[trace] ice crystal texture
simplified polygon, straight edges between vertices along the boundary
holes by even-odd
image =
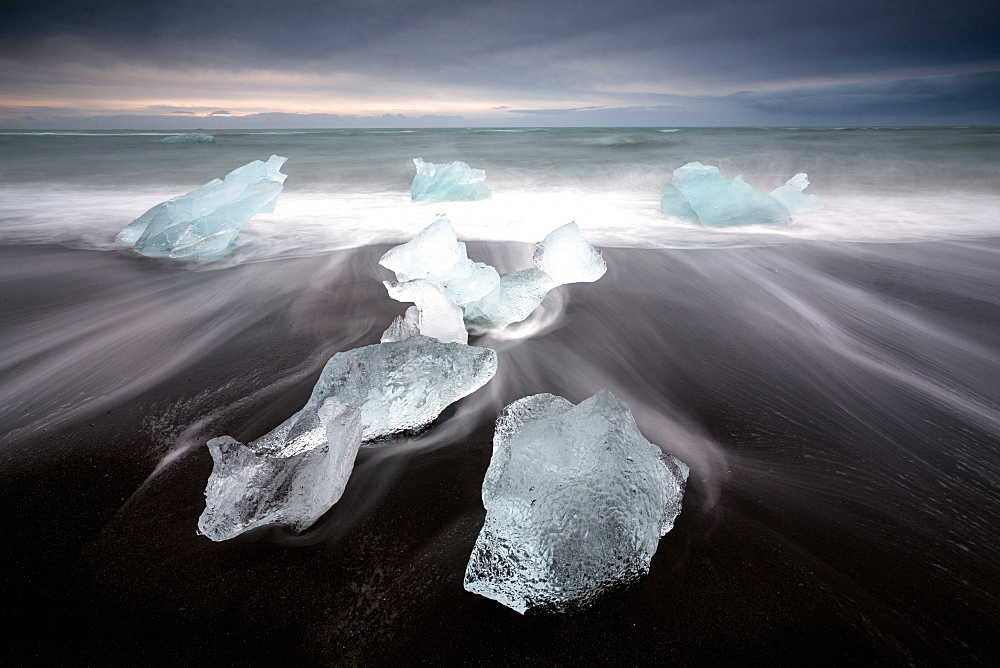
[[[416,173],[411,186],[411,200],[416,201],[473,201],[491,198],[491,192],[483,183],[486,171],[472,168],[468,164],[459,161],[439,164],[425,162],[420,158],[415,158]]]
[[[739,225],[762,225],[789,224],[792,220],[791,214],[800,210],[820,208],[821,204],[816,196],[802,193],[809,183],[806,174],[800,172],[788,180],[786,184],[767,194],[756,190],[743,181],[741,175],[731,180],[724,177],[718,168],[693,161],[675,170],[672,181],[664,187],[661,193],[661,210],[669,215],[708,226],[723,227]]]
[[[680,510],[689,468],[674,456],[666,455],[641,435],[627,405],[605,390],[575,406],[564,398],[546,394],[532,395],[508,405],[497,419],[492,458],[481,489],[487,517],[474,547],[465,576],[465,588],[520,611],[565,611],[585,607],[605,592],[634,582],[646,574],[661,537],[670,530]]]
[[[130,224],[116,236],[116,242],[124,244],[132,244],[137,253],[148,256],[200,261],[210,261],[228,254],[234,247],[234,241],[243,226],[257,213],[272,213],[286,176],[279,171],[287,158],[272,155],[267,162],[254,161],[229,173],[223,180],[216,179],[191,192],[156,205]]]

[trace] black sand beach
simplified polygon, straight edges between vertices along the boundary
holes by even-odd
[[[6,355],[0,481],[3,508],[2,595],[14,617],[3,640],[5,664],[133,665],[390,664],[796,663],[985,664],[997,653],[998,411],[1000,400],[1000,241],[895,245],[805,244],[726,250],[603,250],[610,270],[598,283],[560,287],[519,339],[472,341],[498,349],[501,369],[490,384],[450,409],[422,435],[362,450],[343,499],[302,536],[272,526],[217,544],[195,533],[211,462],[204,440],[225,433],[245,441],[264,434],[303,405],[325,360],[335,352],[373,343],[402,306],[386,297],[377,261],[385,246],[199,272],[120,253],[38,246],[0,247],[0,335]],[[484,516],[479,488],[489,460],[494,416],[504,405],[527,394],[550,392],[577,402],[605,387],[629,403],[645,436],[693,467],[677,526],[662,539],[648,578],[576,615],[523,616],[462,589],[463,570]],[[528,265],[529,246],[469,243],[470,256],[513,269]]]

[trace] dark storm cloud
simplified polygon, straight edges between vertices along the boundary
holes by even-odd
[[[107,50],[113,57],[160,66],[271,67],[314,71],[332,67],[369,74],[410,72],[428,82],[515,88],[585,87],[653,80],[700,80],[714,84],[776,81],[915,68],[977,68],[997,62],[1000,21],[996,0],[941,1],[937,0],[850,0],[806,3],[783,0],[733,2],[706,0],[701,3],[647,0],[609,2],[605,0],[469,2],[453,0],[377,0],[276,2],[261,0],[183,0],[155,3],[114,0],[54,0],[47,2],[16,2],[0,26],[0,53],[19,58],[61,47],[66,58],[80,40]]]
[[[579,126],[626,125],[888,125],[1000,124],[1000,71],[964,75],[943,76],[837,85],[813,86],[770,91],[744,92],[722,96],[652,96],[666,103],[641,106],[592,108],[508,110],[510,114],[531,118],[545,115],[547,124]]]
[[[813,87],[772,92],[739,93],[726,98],[735,105],[761,111],[774,116],[812,119],[816,122],[837,123],[846,118],[857,118],[871,124],[923,120],[929,123],[937,123],[954,116],[956,109],[960,109],[965,123],[1000,123],[1000,72],[995,71],[957,76],[946,76]]]

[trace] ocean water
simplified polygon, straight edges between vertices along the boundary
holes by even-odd
[[[558,225],[575,220],[597,244],[619,247],[707,248],[768,244],[790,241],[905,241],[983,237],[996,231],[999,130],[998,128],[575,129],[364,130],[217,132],[215,145],[160,144],[169,133],[131,132],[0,133],[0,150],[9,158],[0,170],[0,243],[58,243],[80,248],[111,249],[114,233],[154,204],[190,190],[247,162],[276,154],[288,157],[286,187],[275,214],[256,218],[242,233],[236,262],[289,257],[405,239],[446,211],[464,238],[533,242]],[[810,175],[810,190],[828,204],[824,210],[800,214],[792,228],[711,230],[667,220],[659,212],[659,191],[676,167],[693,160],[718,166],[729,179],[740,173],[756,189],[771,190],[800,170]],[[486,171],[493,198],[486,203],[412,203],[408,197],[415,156],[434,162],[461,160]]]
[[[266,131],[215,133],[217,144],[161,144],[168,132],[0,132],[0,503],[4,504],[3,590],[21,620],[7,642],[13,659],[118,664],[297,661],[320,665],[414,662],[561,664],[606,661],[984,663],[997,652],[1000,471],[1000,128],[969,128],[511,129]],[[557,288],[526,323],[475,341],[500,352],[499,373],[485,388],[455,405],[426,433],[362,452],[342,501],[302,536],[274,526],[218,545],[194,533],[211,464],[204,441],[227,432],[243,442],[264,434],[302,406],[325,360],[336,352],[372,343],[405,306],[386,297],[378,257],[446,213],[474,257],[509,272],[530,266],[533,241],[573,220],[608,261],[601,281]],[[574,616],[524,617],[463,590],[460,580],[484,513],[478,491],[490,456],[493,419],[504,405],[528,394],[551,392],[578,402],[604,387],[629,403],[645,436],[692,467],[690,486],[676,528],[662,540],[648,579]],[[194,265],[151,260],[114,245],[116,232],[152,206],[271,153],[286,156],[287,183],[274,213],[251,219],[224,261]],[[659,192],[675,168],[697,159],[766,191],[805,171],[825,208],[796,214],[791,226],[710,229],[668,218],[659,212]],[[486,171],[491,201],[413,204],[408,193],[415,157],[434,162],[461,160]]]

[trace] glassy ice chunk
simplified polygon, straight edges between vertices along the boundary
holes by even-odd
[[[411,200],[416,201],[473,201],[491,198],[491,192],[483,183],[486,171],[472,168],[468,164],[459,161],[439,164],[425,162],[420,158],[415,158],[416,173],[411,186]]]
[[[331,358],[322,372],[309,400],[298,416],[290,434],[315,429],[315,413],[327,398],[334,397],[341,403],[361,409],[362,441],[370,441],[406,431],[416,430],[432,422],[450,404],[482,387],[496,372],[497,358],[494,350],[455,343],[445,343],[419,334],[401,341],[381,343],[338,353]]]
[[[447,272],[462,259],[463,254],[450,220],[445,217],[439,217],[408,242],[392,248],[381,257],[379,264],[394,272],[400,281],[406,281],[429,278],[442,272]]]
[[[820,207],[819,199],[814,196],[802,194],[802,190],[809,184],[805,173],[796,174],[783,186],[770,193],[764,193],[756,190],[744,182],[740,175],[731,180],[725,178],[717,168],[693,161],[675,170],[672,182],[661,191],[661,210],[670,215],[706,225],[722,227],[738,225],[791,224],[791,213],[800,210]]]
[[[421,279],[407,282],[384,282],[390,297],[400,302],[413,302],[417,310],[416,318],[411,317],[407,324],[407,328],[415,328],[418,333],[444,342],[468,343],[468,334],[464,322],[462,309],[449,298],[439,286],[428,280]]]
[[[465,322],[476,334],[492,330],[501,330],[513,323],[523,321],[540,305],[548,291],[560,285],[544,272],[536,268],[532,268],[501,276],[497,288],[481,300],[465,306]]]
[[[587,606],[604,592],[633,583],[645,575],[661,536],[671,529],[679,513],[689,467],[650,443],[640,433],[627,405],[605,390],[575,406],[561,397],[545,394],[526,397],[507,406],[497,419],[493,455],[481,489],[487,516],[473,550],[465,576],[465,590],[494,599],[517,611],[566,611]]]
[[[116,238],[117,243],[133,244],[135,251],[145,256],[205,261],[216,259],[232,251],[235,238],[241,229],[256,213],[272,213],[286,176],[279,171],[287,158],[272,155],[268,162],[254,161],[229,173],[223,180],[216,179],[189,193],[156,205],[121,231]]]
[[[291,433],[301,414],[295,415],[264,437],[245,445],[228,436],[211,439],[207,444],[215,464],[206,489],[206,508],[198,522],[199,531],[215,541],[226,540],[255,527],[272,523],[287,523],[297,532],[307,528],[340,499],[351,473],[362,436],[360,410],[328,398],[317,410],[309,428]]]
[[[381,343],[336,354],[328,361],[305,406],[268,434],[246,446],[226,435],[207,442],[215,464],[206,491],[206,509],[199,520],[199,530],[213,540],[225,540],[264,523],[289,523],[299,532],[309,526],[340,498],[352,470],[357,451],[365,442],[423,427],[433,421],[450,404],[482,387],[497,371],[497,355],[490,349],[437,341],[418,334],[401,341]]]
[[[466,245],[458,241],[451,222],[445,217],[440,217],[406,243],[395,247],[384,254],[379,263],[394,272],[400,282],[425,279],[439,286],[450,299],[460,306],[483,297],[494,289],[499,282],[499,275],[494,268],[486,264],[472,261],[467,257]]]
[[[416,302],[416,294],[424,294],[425,286],[411,294],[404,288],[410,284],[431,283],[440,288],[441,293],[464,312],[465,326],[478,333],[500,329],[525,319],[539,306],[550,289],[567,283],[596,281],[606,272],[606,266],[601,254],[586,241],[575,222],[565,225],[552,232],[536,245],[534,261],[537,267],[501,276],[491,266],[469,260],[465,243],[458,241],[450,221],[442,216],[410,241],[389,250],[380,260],[380,264],[396,273],[399,283],[385,282],[390,294],[396,300]],[[453,335],[450,323],[444,337],[425,328],[424,322],[452,322],[455,314],[436,298],[418,304],[420,321],[409,320],[410,326],[416,326],[422,334],[448,341],[463,339]],[[392,339],[397,335],[390,333],[395,324],[386,333]]]
[[[523,321],[540,305],[548,291],[560,285],[578,282],[592,282],[598,280],[606,271],[606,265],[601,254],[584,239],[576,223],[570,223],[554,230],[535,246],[533,260],[537,268],[529,269],[501,276],[498,287],[481,300],[465,305],[465,321],[472,331],[478,333],[493,330],[501,330],[513,323]]]
[[[533,260],[535,265],[559,285],[580,282],[594,282],[604,275],[607,268],[601,254],[584,239],[581,231],[574,221],[553,231],[536,245]]]
[[[161,143],[215,143],[215,139],[214,136],[202,133],[185,133],[181,134],[168,136],[160,140]]]

